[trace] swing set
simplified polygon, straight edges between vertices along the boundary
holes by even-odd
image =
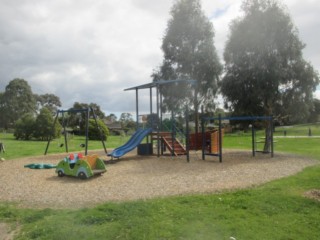
[[[93,109],[94,108],[88,107],[90,108],[80,109],[59,110],[58,109],[52,128],[52,133],[54,132],[55,126],[59,116],[60,114],[62,118],[62,123],[64,139],[64,144],[62,143],[61,142],[59,146],[61,147],[65,146],[65,150],[68,154],[68,132],[66,128],[67,127],[65,121],[65,114],[68,113],[85,113],[86,117],[85,118],[85,143],[81,144],[81,147],[85,147],[85,155],[88,155],[88,150],[89,130],[89,122],[90,112],[96,124],[96,128],[99,130],[101,140],[105,153],[107,153],[107,150],[103,139],[102,132],[99,126],[97,121],[97,117]],[[44,155],[46,155],[48,151],[50,143],[52,139],[49,137]]]

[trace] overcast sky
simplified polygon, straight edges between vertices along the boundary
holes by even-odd
[[[51,1],[35,0],[31,1],[23,0],[0,0],[0,92],[4,91],[8,83],[15,78],[22,78],[28,81],[34,93],[41,94],[52,93],[58,96],[62,102],[64,109],[71,108],[74,102],[93,103],[99,104],[108,116],[110,113],[135,112],[135,95],[134,91],[124,92],[125,88],[151,82],[151,74],[162,62],[163,56],[160,48],[174,0],[123,0],[119,1],[109,0],[57,0]],[[293,21],[300,33],[300,38],[306,45],[304,52],[305,59],[311,62],[316,69],[320,72],[320,20],[319,16],[320,8],[320,0],[284,0],[283,3],[287,6]],[[215,45],[221,60],[224,46],[229,32],[229,24],[231,20],[241,15],[240,8],[241,0],[202,0],[202,7],[205,13],[212,22],[215,30]],[[139,106],[141,111],[149,109],[149,91],[140,91],[140,101]],[[320,99],[320,87],[315,95]]]

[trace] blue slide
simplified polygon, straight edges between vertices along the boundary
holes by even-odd
[[[128,142],[121,146],[115,149],[110,153],[107,155],[115,158],[119,158],[124,155],[128,152],[132,150],[138,146],[144,138],[145,137],[150,133],[152,132],[152,129],[150,128],[146,128],[148,129],[138,129],[131,137]]]

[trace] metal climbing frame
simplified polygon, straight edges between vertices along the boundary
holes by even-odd
[[[270,132],[269,136],[271,137],[269,139],[265,139],[265,141],[270,141],[270,153],[272,158],[274,156],[273,125],[273,117],[271,116],[251,116],[229,117],[221,117],[221,115],[217,116],[219,117],[213,117],[203,118],[201,119],[202,139],[202,159],[205,160],[205,155],[218,156],[219,158],[219,162],[222,162],[222,120],[237,120],[241,121],[250,120],[252,121],[263,120],[269,121],[270,126],[269,130]],[[219,145],[219,152],[217,153],[206,153],[205,150],[205,127],[205,122],[211,120],[218,120],[219,122],[219,127],[218,131],[219,133],[218,137]],[[259,151],[256,150],[256,139],[254,126],[252,124],[252,155],[255,156],[255,153]]]

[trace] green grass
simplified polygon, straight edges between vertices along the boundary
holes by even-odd
[[[19,222],[23,227],[18,239],[128,239],[229,239],[233,237],[237,239],[319,239],[320,233],[320,203],[306,198],[302,194],[308,190],[320,187],[320,180],[319,176],[320,166],[309,168],[294,176],[272,182],[256,188],[226,193],[216,194],[187,196],[120,203],[105,203],[92,209],[70,210],[56,210],[46,209],[42,210],[22,209],[17,208],[13,205],[4,203],[0,204],[0,218],[12,222]]]
[[[276,128],[276,132],[273,134],[276,136],[284,136],[286,133],[286,136],[308,136],[309,134],[309,128],[311,132],[311,135],[316,136],[320,136],[320,123],[316,123],[318,124],[304,124],[292,126],[278,127]]]
[[[13,134],[0,134],[0,142],[3,142],[5,146],[5,153],[0,153],[0,156],[6,159],[14,159],[22,157],[43,155],[46,149],[47,143],[46,141],[29,141],[15,140]],[[84,148],[80,147],[80,144],[85,143],[85,137],[77,136],[68,139],[68,152],[83,152]],[[59,139],[55,139],[51,141],[48,150],[48,154],[57,153],[65,153],[66,151],[65,144],[62,148],[60,145],[65,143],[63,136]],[[123,144],[128,140],[129,136],[124,137],[116,136],[109,136],[106,142],[105,141],[106,148],[110,148],[112,149],[119,146]],[[90,153],[90,150],[103,149],[102,141],[89,140],[88,145],[88,150]]]
[[[138,239],[223,239],[228,240],[232,237],[239,239],[320,239],[320,202],[306,198],[303,194],[310,189],[320,189],[320,166],[310,167],[295,175],[268,183],[254,188],[215,194],[160,198],[144,201],[134,201],[119,203],[108,202],[89,209],[72,210],[68,209],[59,210],[47,209],[22,209],[17,207],[12,203],[0,203],[0,221],[11,223],[13,229],[18,224],[22,226],[17,239]],[[275,151],[288,152],[310,157],[320,160],[320,139],[281,138],[276,140]],[[251,149],[251,134],[234,134],[224,136],[224,148]],[[23,153],[17,151],[16,156],[43,154],[45,147],[40,147],[39,142],[26,142],[30,151],[26,151],[27,147],[23,146],[24,142],[18,142],[21,146],[20,150],[25,149]],[[8,136],[4,141],[8,149],[17,149],[11,146],[18,143]],[[115,138],[113,141],[115,145],[122,145],[121,140]],[[101,143],[97,142],[93,147],[101,148]],[[263,135],[262,131],[258,134]]]
[[[274,142],[274,149],[275,153],[280,152],[287,152],[300,155],[316,158],[320,156],[320,138],[309,138],[307,135],[307,131],[308,127],[314,130],[311,131],[320,137],[320,125],[313,125],[306,127],[305,125],[296,127],[291,127],[291,134],[287,134],[287,136],[298,136],[298,138],[288,138],[282,137],[282,128],[276,128]],[[244,149],[252,149],[252,135],[250,131],[246,133],[240,132],[233,134],[225,134],[223,141],[223,148]],[[256,136],[257,140],[264,137],[264,131],[257,131]],[[257,143],[257,150],[263,150],[263,143]],[[276,136],[281,136],[281,138],[276,138]],[[303,134],[304,135],[298,135],[298,133]],[[303,138],[299,138],[300,136],[304,136]]]

